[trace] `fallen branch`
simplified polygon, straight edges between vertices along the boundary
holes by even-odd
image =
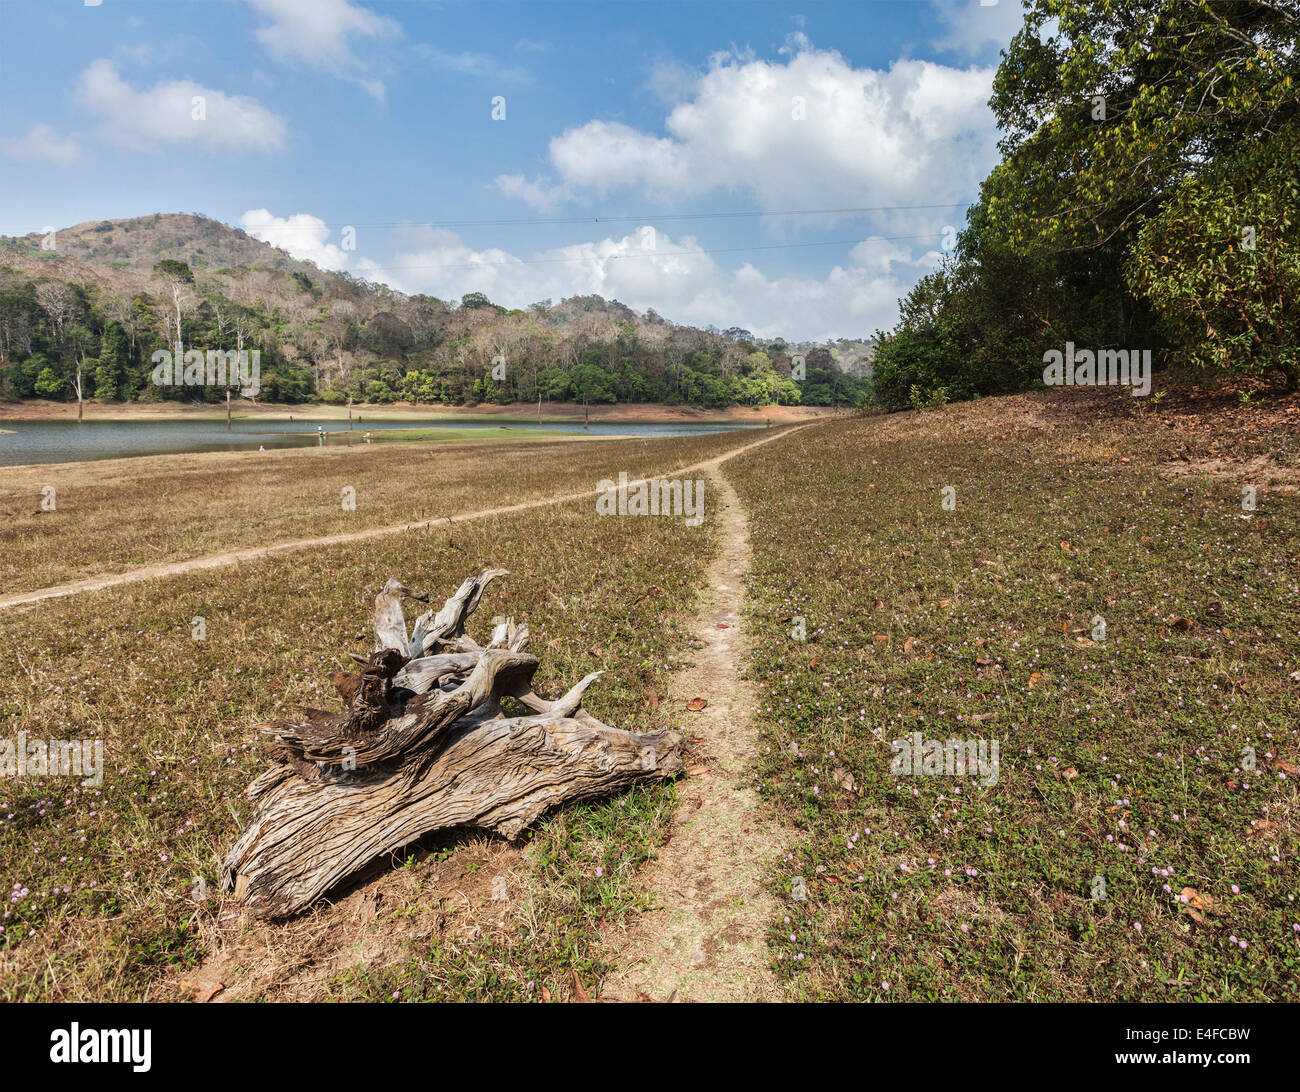
[[[279,917],[299,911],[378,858],[395,852],[433,831],[461,827],[488,829],[513,839],[546,812],[569,802],[604,796],[641,781],[671,778],[682,770],[681,737],[673,731],[631,733],[605,725],[581,708],[583,694],[601,673],[590,674],[557,701],[542,699],[531,688],[539,660],[526,652],[528,628],[509,619],[497,624],[486,647],[466,636],[465,625],[489,582],[506,572],[490,568],[466,581],[438,612],[425,612],[408,637],[401,599],[418,596],[391,579],[375,601],[376,647],[357,672],[336,672],[333,681],[347,708],[339,714],[303,708],[296,718],[259,726],[273,741],[273,765],[247,789],[260,807],[223,863],[221,883],[258,916]],[[502,699],[516,700],[528,715],[506,716]]]

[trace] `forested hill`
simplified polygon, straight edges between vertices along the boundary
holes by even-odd
[[[223,388],[159,386],[149,380],[156,350],[260,350],[262,401],[505,403],[516,401],[658,402],[708,407],[773,404],[853,405],[864,398],[873,345],[869,340],[810,345],[756,339],[743,329],[690,328],[594,295],[538,302],[525,309],[507,309],[474,292],[457,301],[403,294],[298,260],[240,230],[198,215],[160,214],[138,218],[85,223],[47,236],[0,237],[0,397],[75,398],[79,371],[84,398],[224,400]]]

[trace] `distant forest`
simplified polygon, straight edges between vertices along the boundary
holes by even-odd
[[[754,337],[743,329],[697,329],[591,295],[507,310],[476,292],[452,302],[400,293],[291,259],[239,231],[198,216],[159,216],[68,228],[45,250],[37,236],[0,240],[0,397],[76,400],[79,381],[84,399],[225,401],[224,388],[155,385],[150,380],[155,350],[260,350],[260,402],[501,404],[517,402],[652,402],[714,408],[736,405],[856,406],[868,399],[869,381],[861,375],[871,347],[858,342],[800,347]],[[234,265],[215,265],[222,257],[241,259]],[[149,260],[161,253],[196,255]]]

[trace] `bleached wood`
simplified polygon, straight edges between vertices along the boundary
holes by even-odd
[[[296,913],[385,854],[393,854],[432,831],[460,827],[488,829],[513,839],[549,810],[571,802],[606,795],[641,781],[671,778],[682,771],[681,738],[675,731],[631,733],[604,724],[581,708],[583,695],[601,673],[591,673],[556,701],[545,700],[531,690],[538,659],[523,651],[529,630],[510,618],[497,623],[488,648],[480,648],[464,634],[466,620],[478,605],[486,585],[505,571],[490,569],[466,581],[436,615],[427,611],[408,640],[400,599],[410,592],[391,579],[376,600],[375,627],[378,646],[358,673],[336,672],[334,681],[347,706],[340,715],[303,708],[295,718],[260,726],[273,740],[273,765],[247,790],[259,809],[224,861],[221,882],[255,914],[274,917]],[[529,715],[507,717],[500,706],[505,697],[518,701]],[[408,659],[409,652],[434,648],[453,650]]]

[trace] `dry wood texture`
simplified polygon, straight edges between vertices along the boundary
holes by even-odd
[[[273,741],[273,765],[247,789],[260,808],[229,853],[222,868],[222,884],[258,916],[277,917],[295,913],[383,855],[393,853],[432,831],[457,827],[486,828],[513,839],[548,810],[570,802],[609,794],[638,781],[671,778],[682,770],[681,737],[673,731],[630,733],[601,723],[581,708],[582,695],[600,673],[590,674],[555,702],[539,698],[530,687],[539,660],[526,652],[528,628],[509,619],[497,624],[486,647],[465,635],[466,622],[490,582],[506,571],[492,568],[467,579],[439,611],[421,614],[408,637],[402,599],[425,598],[390,579],[375,601],[376,647],[355,672],[336,672],[333,681],[346,707],[340,715],[303,707],[296,718],[259,726]],[[501,700],[515,699],[528,715],[506,716]]]

